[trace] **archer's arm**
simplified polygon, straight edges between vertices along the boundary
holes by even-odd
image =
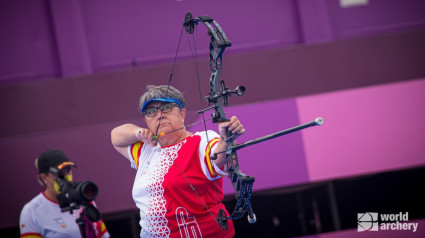
[[[128,158],[127,147],[139,141],[143,141],[145,143],[149,143],[154,146],[156,146],[156,142],[153,138],[153,133],[149,129],[143,128],[133,124],[124,124],[115,128],[111,132],[111,140],[112,144],[117,151],[125,157]]]

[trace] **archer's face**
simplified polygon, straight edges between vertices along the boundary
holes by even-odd
[[[184,120],[186,112],[186,109],[180,109],[177,104],[173,103],[163,102],[158,102],[154,101],[146,107],[146,110],[151,110],[151,111],[156,109],[156,115],[152,116],[153,112],[150,116],[144,115],[145,121],[148,127],[154,134],[167,133],[167,132],[181,128],[184,126]],[[171,135],[175,133],[170,133]]]

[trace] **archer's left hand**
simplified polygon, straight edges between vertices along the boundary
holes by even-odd
[[[220,137],[223,139],[227,139],[226,129],[227,127],[229,131],[233,133],[232,139],[234,140],[246,132],[246,131],[243,126],[240,122],[236,116],[232,116],[229,122],[223,122],[219,124],[219,129]]]

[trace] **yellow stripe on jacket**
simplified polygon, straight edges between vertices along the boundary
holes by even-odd
[[[139,167],[139,159],[141,152],[142,145],[143,145],[141,141],[138,142],[132,145],[131,146],[130,150],[132,159],[134,162],[137,168]]]
[[[21,234],[20,237],[23,238],[42,238],[41,234],[37,233],[23,233],[25,234]]]
[[[212,164],[211,157],[211,150],[214,145],[219,141],[219,138],[214,138],[216,139],[212,139],[207,145],[206,151],[205,154],[205,161],[207,165],[208,169],[209,172],[212,177],[214,177],[218,174],[217,173]]]

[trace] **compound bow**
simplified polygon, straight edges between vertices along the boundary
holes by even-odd
[[[245,86],[239,86],[234,90],[227,89],[223,80],[219,80],[221,74],[222,64],[222,57],[226,47],[230,47],[231,43],[226,36],[224,32],[217,22],[212,18],[208,16],[200,16],[195,19],[189,11],[185,18],[184,26],[187,33],[193,34],[195,25],[201,22],[208,28],[208,33],[211,37],[209,47],[209,62],[212,73],[210,77],[209,84],[210,88],[209,95],[205,97],[208,104],[212,106],[197,112],[199,114],[214,108],[214,112],[211,116],[213,123],[228,122],[230,118],[226,118],[223,107],[228,105],[228,99],[233,93],[241,97],[245,91]],[[227,147],[226,154],[227,172],[233,187],[235,189],[237,202],[232,214],[228,218],[225,214],[224,210],[220,209],[217,220],[222,229],[227,228],[227,219],[238,219],[244,216],[245,213],[248,212],[248,222],[253,223],[257,220],[251,205],[252,188],[255,178],[242,173],[239,169],[239,165],[236,150],[231,149],[234,143],[232,133],[226,128],[227,139],[226,140]],[[216,153],[212,157],[213,160],[217,158]]]

